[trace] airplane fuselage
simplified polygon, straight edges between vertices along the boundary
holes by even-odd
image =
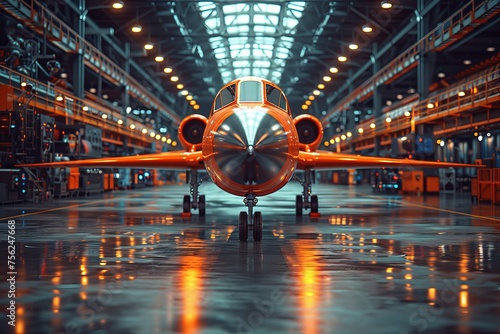
[[[286,111],[267,102],[240,102],[235,102],[213,113],[209,119],[203,135],[202,150],[205,167],[214,183],[223,190],[232,194],[242,196],[249,194],[260,196],[272,193],[282,188],[290,180],[296,168],[299,149],[299,141],[297,131],[293,123],[293,119]]]

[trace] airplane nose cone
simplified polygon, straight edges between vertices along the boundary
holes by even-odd
[[[258,109],[238,109],[222,122],[214,136],[214,150],[216,163],[225,176],[240,184],[261,184],[277,176],[282,168],[288,156],[288,137],[282,125],[278,120],[264,110]]]

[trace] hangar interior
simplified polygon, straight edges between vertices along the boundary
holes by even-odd
[[[322,149],[360,154],[472,163],[479,160],[490,168],[498,167],[498,58],[498,4],[494,1],[399,1],[384,9],[380,2],[366,1],[255,3],[226,4],[222,2],[167,1],[115,3],[88,1],[5,1],[2,5],[1,111],[2,115],[2,166],[12,167],[16,161],[31,162],[151,153],[178,149],[177,129],[183,117],[196,112],[207,116],[215,94],[223,84],[239,76],[254,75],[270,79],[278,84],[288,97],[294,115],[308,113],[320,118],[325,131]],[[24,191],[23,199],[34,198],[34,193],[60,196],[119,188],[141,187],[146,182],[171,179],[172,175],[154,171],[106,171],[103,178],[83,175],[88,171],[72,170],[73,175],[26,175],[28,189],[18,190],[18,177],[2,172],[1,202],[16,199]],[[478,198],[495,200],[489,186],[470,185],[476,174],[475,169],[459,169],[453,172],[441,171],[439,188],[449,190],[479,188]],[[331,173],[321,178],[330,182],[352,183],[353,176],[345,173]],[[355,178],[369,184],[372,178],[369,172],[360,173]],[[478,179],[494,183],[494,172]],[[88,187],[87,178],[100,184]],[[407,182],[410,191],[418,187]]]
[[[17,222],[17,294],[16,333],[138,333],[167,332],[324,333],[334,331],[349,333],[498,333],[499,266],[500,137],[500,0],[284,1],[195,1],[1,0],[0,7],[0,199],[3,222]],[[220,87],[241,76],[259,76],[275,82],[286,94],[294,116],[309,114],[319,118],[325,132],[319,149],[340,153],[485,165],[486,168],[341,170],[314,174],[323,214],[317,217],[293,216],[293,202],[282,193],[261,200],[268,215],[262,243],[238,243],[231,211],[242,205],[232,197],[209,198],[219,190],[210,182],[200,189],[207,195],[207,216],[180,217],[188,173],[151,169],[110,168],[26,169],[16,164],[135,155],[183,150],[177,132],[184,117],[194,114],[208,115]],[[300,194],[300,187],[292,181],[283,191]],[[2,233],[8,233],[13,225],[2,224]],[[2,262],[2,275],[10,271]],[[4,321],[0,328],[12,328]]]

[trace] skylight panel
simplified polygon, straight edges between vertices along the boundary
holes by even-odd
[[[227,27],[228,26],[233,24],[238,25],[249,24],[249,15],[245,14],[240,14],[242,15],[225,15],[224,20],[224,21]]]
[[[272,74],[272,80],[279,79],[294,43],[294,38],[289,36],[278,38],[274,36],[283,31],[288,34],[296,32],[297,26],[307,3],[303,1],[282,2],[269,4],[263,3],[246,3],[232,4],[225,2],[212,2],[204,1],[197,4],[207,32],[212,35],[224,35],[228,37],[213,37],[209,39],[216,60],[221,72],[221,76],[224,81],[228,81],[242,75],[254,75],[269,78]],[[248,37],[253,32],[255,37]]]
[[[254,10],[256,11],[263,12],[271,14],[277,14],[280,12],[281,8],[281,6],[280,5],[270,4],[259,3],[254,5]]]
[[[266,33],[273,34],[276,32],[276,28],[272,26],[257,25],[255,26],[254,27],[254,32],[259,33]]]
[[[227,33],[230,34],[245,34],[249,32],[249,26],[247,25],[240,25],[238,26],[228,26],[226,29]]]
[[[199,6],[202,17],[206,18],[207,17],[211,14],[212,11],[216,9],[216,7],[214,3],[212,2],[198,2],[198,6]]]
[[[249,4],[227,4],[222,7],[223,9],[223,13],[226,14],[240,13],[244,11],[248,11]]]

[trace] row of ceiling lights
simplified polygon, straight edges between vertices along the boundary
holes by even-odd
[[[315,99],[315,98],[321,94],[321,90],[325,89],[325,85],[323,82],[328,83],[332,80],[330,74],[323,76],[323,81],[317,85],[317,89],[312,91],[312,92],[305,101],[302,106],[302,110],[308,110],[309,107]],[[382,1],[380,4],[381,8],[385,9],[389,9],[393,7],[392,3],[388,1]],[[374,30],[368,23],[362,26],[362,31],[366,33],[370,33]],[[355,43],[353,42],[349,44],[349,49],[354,51],[360,47]],[[344,55],[340,55],[337,60],[342,63],[347,61],[349,59]],[[338,67],[331,67],[329,70],[330,73],[334,74],[339,72]],[[497,49],[492,46],[486,48],[486,52],[493,52]],[[436,75],[441,79],[445,78],[447,74],[440,72]],[[464,65],[471,65],[472,61],[469,59],[465,59],[463,62]],[[408,94],[415,94],[415,89],[413,88],[408,89]],[[402,100],[404,95],[398,94],[396,97],[397,100]],[[393,101],[387,100],[385,105],[391,106]],[[466,94],[460,91],[459,96],[463,96]]]
[[[315,97],[320,95],[322,90],[325,88],[325,83],[329,83],[332,79],[331,74],[335,74],[339,72],[339,69],[336,67],[331,67],[329,70],[329,74],[325,75],[322,79],[324,81],[317,85],[317,89],[313,90],[313,91],[308,97],[305,101],[302,106],[302,110],[308,110],[309,107],[315,99]],[[373,32],[373,28],[369,23],[363,25],[361,29],[363,32],[368,34]],[[382,1],[380,5],[384,9],[388,9],[392,8],[392,4],[388,1]],[[356,42],[351,42],[348,46],[349,49],[353,51],[358,50],[359,46]],[[337,59],[340,63],[344,63],[348,61],[347,55],[340,54]]]
[[[180,91],[180,95],[185,97],[194,110],[198,110],[200,107],[197,103],[193,96],[189,91],[185,89],[184,84],[179,82],[179,76],[173,74],[173,67],[167,66],[163,68],[164,73],[171,75],[170,81],[176,83],[176,88]],[[137,22],[132,25],[130,29],[132,33],[137,34],[142,32],[143,30],[142,26]],[[155,46],[153,42],[151,42],[149,36],[147,42],[143,45],[144,50],[149,51],[153,50]],[[115,1],[110,5],[115,9],[123,9],[124,5],[123,1]],[[161,63],[165,61],[165,57],[160,53],[155,56],[154,60],[158,63]],[[104,99],[108,99],[103,96]]]

